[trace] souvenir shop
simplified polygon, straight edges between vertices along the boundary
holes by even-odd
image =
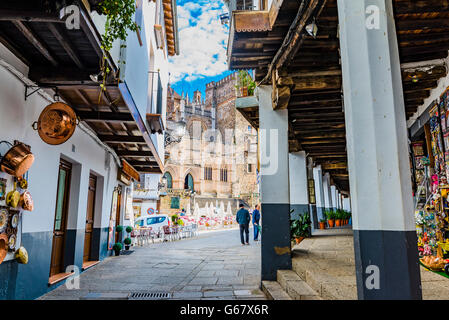
[[[411,134],[411,155],[410,159],[412,171],[412,181],[414,197],[416,230],[417,230],[420,263],[426,268],[449,278],[449,185],[448,181],[449,175],[449,88],[439,98],[430,105],[417,122],[425,124]]]

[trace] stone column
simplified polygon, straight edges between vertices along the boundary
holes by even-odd
[[[358,295],[359,299],[421,299],[420,274],[414,218],[405,111],[398,46],[392,3],[392,0],[338,0],[338,10],[340,25],[340,46],[342,63],[349,174],[353,217],[355,257]]]
[[[299,152],[291,153],[289,155],[289,169],[290,191],[290,209],[294,209],[294,211],[291,215],[291,219],[296,219],[305,212],[309,212],[308,198],[307,183],[307,176],[306,155],[304,151]]]
[[[330,178],[329,173],[326,172],[323,176],[323,184],[324,196],[325,208],[329,210],[332,210],[333,207],[332,200],[330,185]]]
[[[332,208],[334,211],[339,208],[338,202],[339,199],[337,194],[338,192],[335,185],[331,185],[330,187],[331,191],[332,207]]]
[[[318,222],[321,219],[325,219],[324,213],[325,209],[324,191],[323,186],[323,178],[321,168],[321,166],[318,166],[313,169],[313,176],[315,184],[316,203],[317,219]]]
[[[257,88],[257,94],[259,102],[260,144],[261,173],[260,174],[262,230],[261,252],[262,258],[262,280],[276,280],[278,270],[291,269],[290,219],[289,178],[289,155],[288,132],[288,110],[280,110],[274,111],[272,105],[272,87],[264,85]]]

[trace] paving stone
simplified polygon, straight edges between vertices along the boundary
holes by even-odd
[[[244,282],[244,278],[242,277],[219,277],[218,280],[217,284],[219,285],[224,284],[243,284]]]
[[[205,298],[210,297],[229,297],[234,295],[232,294],[234,294],[232,290],[228,290],[230,291],[208,291],[204,292],[204,296]]]
[[[196,277],[190,281],[189,284],[190,285],[213,285],[217,283],[218,279],[219,278],[213,277]]]
[[[173,298],[180,298],[188,300],[188,299],[195,298],[201,298],[203,297],[203,293],[200,291],[193,291],[191,292],[188,291],[184,292],[174,292],[173,294]]]

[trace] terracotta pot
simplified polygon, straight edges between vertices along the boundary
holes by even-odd
[[[336,219],[335,222],[335,226],[337,227],[341,226],[341,219]]]
[[[29,169],[32,165],[34,161],[34,156],[31,152],[29,147],[22,143],[20,143],[11,147],[7,153],[3,157],[0,164],[0,169],[4,172],[18,178],[24,175]]]
[[[248,95],[248,88],[246,87],[242,87],[241,90],[242,97],[247,97]]]
[[[296,239],[295,237],[296,244],[297,244],[301,243],[304,239],[304,237],[297,237]]]
[[[332,219],[330,220],[328,220],[328,224],[330,228],[333,228],[334,226],[334,220]]]
[[[2,263],[6,256],[8,252],[9,242],[9,240],[6,234],[0,234],[0,264]]]
[[[320,229],[325,229],[326,227],[326,223],[324,222],[320,222]]]

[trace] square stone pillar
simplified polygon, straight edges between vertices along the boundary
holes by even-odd
[[[261,251],[262,259],[262,280],[276,281],[277,270],[291,269],[290,214],[289,166],[288,119],[288,110],[273,110],[272,103],[272,87],[264,85],[257,88],[256,92],[259,102],[260,142],[260,166],[261,170],[260,174],[262,231]]]
[[[307,183],[307,172],[306,155],[304,150],[300,152],[290,153],[289,156],[289,170],[290,192],[290,209],[295,211],[291,215],[291,219],[296,219],[305,212],[309,212],[308,196]]]
[[[349,174],[353,219],[355,258],[358,295],[359,299],[421,299],[420,274],[414,218],[405,111],[398,46],[392,0],[338,0],[340,50],[342,63]]]
[[[313,176],[315,184],[316,205],[316,209],[317,221],[321,219],[325,219],[324,212],[326,210],[325,203],[325,198],[323,184],[323,177],[321,167],[320,165],[314,168],[313,169]]]

